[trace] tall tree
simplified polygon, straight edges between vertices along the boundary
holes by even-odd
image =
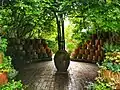
[[[49,14],[48,14],[49,12],[42,8],[41,4],[40,4],[39,0],[31,0],[27,1],[23,0],[16,0],[14,1],[10,1],[4,4],[3,5],[0,9],[0,14],[1,12],[0,19],[0,25],[2,26],[0,26],[3,32],[7,31],[7,36],[12,36],[20,38],[20,37],[24,37],[29,34],[33,35],[36,30],[38,31],[39,34],[42,31],[47,32],[45,31],[50,32],[55,29],[51,27],[54,27],[52,23],[54,18]]]

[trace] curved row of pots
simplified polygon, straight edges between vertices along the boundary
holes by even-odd
[[[103,60],[104,56],[104,52],[102,48],[103,44],[102,40],[95,40],[95,44],[92,42],[94,42],[92,39],[91,41],[87,41],[86,44],[85,44],[82,46],[80,46],[76,49],[75,50],[72,54],[71,52],[71,58],[76,59],[84,59],[84,60],[93,62]]]

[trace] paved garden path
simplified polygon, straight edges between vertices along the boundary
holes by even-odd
[[[89,81],[93,81],[97,75],[97,73],[98,67],[94,64],[87,63],[81,62],[76,62],[72,61],[71,60],[70,65],[68,69],[68,73],[64,74],[56,73],[56,69],[54,65],[54,62],[52,61],[47,61],[45,62],[35,63],[31,65],[26,66],[20,73],[19,78],[22,79],[23,83],[27,85],[28,85],[28,86],[27,90],[86,90],[85,87]]]

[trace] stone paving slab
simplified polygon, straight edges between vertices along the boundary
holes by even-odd
[[[97,65],[88,63],[80,62],[76,62],[72,61],[71,60],[70,65],[68,69],[68,73],[56,73],[56,69],[54,65],[54,62],[52,61],[48,61],[44,62],[36,63],[26,66],[22,71],[20,71],[19,77],[25,85],[28,85],[28,88],[25,90],[86,90],[85,87],[89,81],[93,81],[97,75],[98,68]]]

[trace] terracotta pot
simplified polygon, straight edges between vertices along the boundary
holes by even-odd
[[[103,57],[104,57],[104,51],[102,49],[100,52],[100,56]]]
[[[93,41],[91,40],[90,39],[89,45],[93,45]]]
[[[90,44],[89,42],[90,45],[95,45],[95,40],[90,40]]]
[[[100,56],[100,51],[96,50],[95,52],[95,56]]]
[[[39,49],[44,46],[42,44],[38,44],[38,47]]]
[[[3,59],[3,54],[4,53],[0,52],[0,65],[2,63]]]
[[[95,44],[96,46],[100,45],[100,40],[96,39],[95,42]]]
[[[77,54],[79,53],[80,48],[77,48],[77,50],[76,48],[74,52]]]
[[[87,59],[87,55],[83,54],[82,57],[82,59]]]
[[[90,42],[90,40],[86,41],[86,44],[89,44]]]
[[[37,49],[37,50],[38,55],[41,51],[40,49]]]
[[[85,49],[85,53],[86,55],[90,54],[90,53],[89,49]]]
[[[91,49],[92,47],[92,45],[87,44],[87,49]]]
[[[82,48],[85,49],[87,49],[87,44],[84,44]]]
[[[97,61],[97,57],[95,56],[93,56],[93,61]]]
[[[77,47],[80,49],[78,50],[82,49],[82,45],[81,45]]]
[[[90,55],[94,56],[93,55],[95,54],[94,49],[90,49]]]
[[[101,61],[101,56],[98,56],[98,61]]]
[[[46,53],[46,49],[45,51],[44,47],[41,47],[41,51],[42,53]]]
[[[79,54],[84,54],[85,52],[85,50],[84,49],[80,49]]]
[[[43,45],[44,48],[47,48],[48,46],[45,42]]]
[[[52,57],[52,53],[51,51],[48,55],[48,57]]]
[[[96,49],[96,46],[94,45],[92,45],[92,50],[93,48],[95,52]]]
[[[99,52],[101,49],[101,45],[98,45],[97,47]]]
[[[92,61],[93,57],[94,56],[88,55],[87,59],[88,61]]]
[[[82,54],[78,54],[78,58],[77,56],[78,59],[82,59]]]
[[[41,44],[41,39],[38,39],[38,44]]]
[[[73,54],[72,52],[70,58],[74,59],[78,57],[77,56],[74,51]]]
[[[49,47],[47,48],[46,49],[46,53],[49,53],[51,51]]]
[[[7,73],[0,73],[0,85],[6,84],[8,82]]]
[[[103,42],[104,41],[100,40],[100,45],[103,46]]]

